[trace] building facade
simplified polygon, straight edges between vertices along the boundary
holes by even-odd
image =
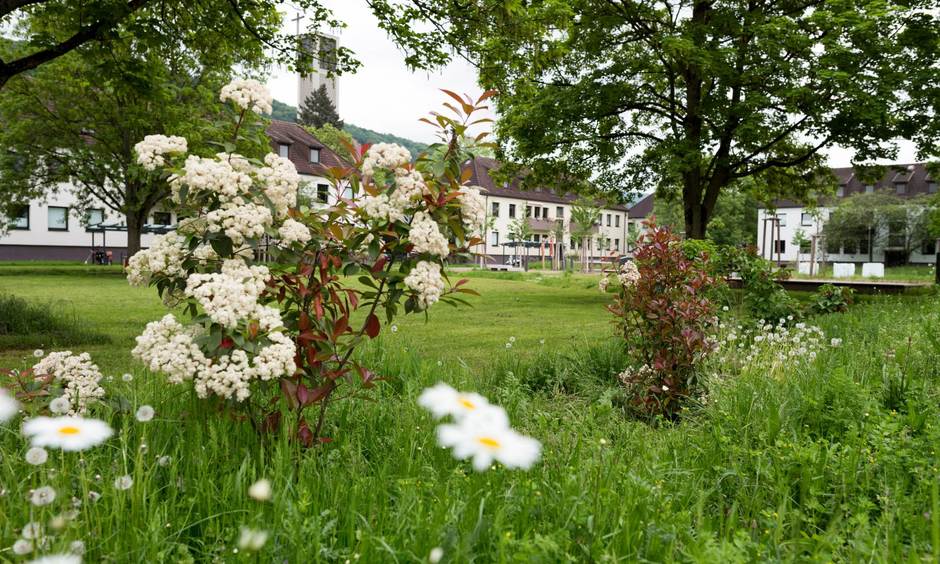
[[[91,260],[95,251],[109,253],[115,263],[120,262],[126,257],[127,233],[120,230],[125,223],[124,215],[97,201],[79,210],[77,189],[69,184],[61,184],[57,192],[23,206],[7,232],[0,234],[0,260]],[[292,161],[302,179],[301,193],[313,202],[334,203],[339,196],[326,177],[326,168],[346,166],[342,159],[310,133],[295,123],[273,120],[266,130],[272,151]],[[159,205],[149,213],[140,245],[145,248],[151,244],[155,233],[176,225],[178,219],[174,211]],[[100,226],[109,226],[104,231]]]
[[[855,263],[878,262],[890,264],[901,262],[901,250],[890,233],[881,233],[874,237],[874,249],[871,240],[866,237],[836,245],[827,244],[824,237],[824,226],[835,208],[831,203],[811,209],[799,203],[784,200],[777,203],[775,211],[759,207],[758,214],[757,248],[764,258],[782,263],[809,262],[812,248],[809,242],[816,238],[816,261]],[[883,191],[905,197],[938,193],[938,183],[922,163],[890,165],[883,176],[875,182],[862,180],[852,167],[831,169],[837,181],[836,200],[856,194]],[[912,251],[909,257],[905,257],[910,263],[929,264],[934,263],[937,250],[936,240],[928,239],[911,246]],[[794,242],[800,239],[800,233],[805,241],[801,247]]]
[[[583,229],[573,222],[572,210],[577,200],[577,195],[545,188],[523,189],[518,179],[508,183],[496,183],[490,172],[499,168],[499,162],[494,159],[481,157],[469,162],[470,174],[469,184],[479,186],[486,200],[487,222],[484,244],[473,250],[478,254],[483,254],[490,264],[503,264],[521,256],[528,256],[529,260],[586,254],[590,261],[610,260],[630,253],[632,243],[642,228],[640,223],[651,213],[653,196],[649,194],[629,208],[623,205],[608,205],[601,207],[598,221],[592,227]],[[524,218],[531,232],[527,239],[528,245],[521,246],[513,235],[516,230],[514,223]]]

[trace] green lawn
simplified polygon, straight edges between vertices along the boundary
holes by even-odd
[[[84,499],[75,521],[50,534],[48,551],[61,550],[72,540],[85,540],[88,562],[426,562],[432,547],[442,547],[445,562],[726,562],[935,561],[940,555],[940,502],[936,446],[940,440],[940,351],[928,336],[940,336],[938,295],[873,298],[845,313],[815,319],[828,336],[817,357],[778,364],[771,371],[739,360],[708,363],[709,394],[705,403],[688,411],[680,422],[651,425],[627,418],[622,410],[616,376],[626,364],[594,277],[468,273],[481,295],[470,309],[433,308],[428,322],[418,315],[402,319],[361,355],[388,380],[364,396],[337,402],[329,411],[327,432],[334,441],[306,452],[280,435],[263,442],[245,422],[227,417],[216,404],[195,399],[186,386],[173,386],[134,363],[128,351],[145,323],[165,313],[152,290],[129,288],[116,269],[0,270],[0,291],[73,311],[79,322],[112,338],[109,344],[70,347],[90,351],[108,376],[130,371],[135,379],[104,382],[110,400],[93,413],[114,425],[119,436],[84,455],[53,453],[44,466],[28,466],[22,459],[27,447],[14,426],[0,428],[0,560],[18,561],[9,549],[29,520],[46,523],[69,508],[73,497]],[[463,389],[479,391],[508,410],[515,427],[543,442],[543,459],[529,472],[495,468],[480,474],[435,445],[434,421],[414,403],[423,388],[442,380]],[[241,525],[267,529],[273,535],[257,558],[235,551]],[[247,487],[260,476],[274,481],[274,500],[262,504],[246,497]],[[52,506],[30,507],[27,490],[49,484],[60,493]],[[31,363],[31,349],[0,352],[0,366],[21,367]],[[133,412],[141,403],[155,406],[158,417],[147,425],[134,421]],[[128,473],[135,485],[125,492],[115,490],[113,480]],[[103,496],[88,502],[81,483]],[[843,338],[842,347],[828,347],[829,337]],[[167,467],[155,463],[163,454],[172,458]]]

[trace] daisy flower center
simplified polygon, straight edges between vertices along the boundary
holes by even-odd
[[[471,410],[476,408],[476,405],[471,401],[463,397],[462,397],[458,399],[458,403],[459,403],[464,407]]]
[[[58,429],[59,434],[66,435],[75,435],[80,433],[80,429],[76,427],[72,426],[64,426]]]
[[[498,449],[501,445],[499,441],[493,438],[489,437],[481,437],[476,440],[481,444],[492,449]]]

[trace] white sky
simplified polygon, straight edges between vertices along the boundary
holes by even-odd
[[[339,109],[342,119],[359,126],[427,143],[435,141],[432,127],[417,120],[432,110],[440,110],[442,102],[449,99],[438,88],[446,88],[461,94],[468,94],[475,99],[483,90],[478,86],[476,69],[458,57],[444,69],[435,73],[413,72],[406,68],[403,55],[384,31],[380,29],[365,2],[357,0],[327,0],[326,4],[347,27],[342,30],[325,30],[339,35],[340,44],[352,50],[362,65],[356,74],[339,76]],[[297,107],[297,76],[283,68],[275,69],[267,83],[275,98]],[[852,150],[834,148],[828,151],[829,166],[851,166]],[[896,162],[914,162],[915,150],[911,143],[903,142]],[[292,8],[285,17],[284,30],[294,31],[297,25],[290,20],[298,13]],[[305,29],[306,22],[301,22],[301,30]]]

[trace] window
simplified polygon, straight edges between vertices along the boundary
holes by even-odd
[[[27,204],[18,208],[13,217],[10,227],[11,229],[24,230],[29,230],[30,226],[30,208]]]
[[[537,206],[536,208],[535,206],[535,217],[536,219],[540,219],[542,214],[542,208]]]
[[[896,182],[895,185],[896,192],[898,195],[902,195],[907,193],[907,184],[903,182]]]
[[[938,183],[935,181],[931,181],[929,182],[928,183],[928,193],[933,194],[938,192]]]
[[[153,212],[153,224],[159,225],[168,226],[172,224],[172,217],[170,212]]]
[[[858,252],[861,254],[869,254],[869,239],[867,235],[859,239],[859,247]]]
[[[509,204],[508,209],[509,207],[509,214],[508,214],[510,218],[515,218],[516,216],[516,205],[514,204]]]
[[[841,254],[841,248],[840,244],[836,241],[832,240],[826,240],[826,252],[829,254]]]
[[[490,234],[490,245],[493,246],[498,246],[499,244],[499,232],[497,231],[491,231]]]
[[[537,243],[540,242],[540,235],[538,234],[534,234],[532,237],[533,241]]]
[[[887,245],[890,247],[904,247],[906,240],[905,225],[903,221],[889,223],[889,227],[888,240]]]
[[[309,161],[312,163],[320,163],[320,149],[311,147],[309,153]]]
[[[68,213],[69,209],[66,207],[56,207],[50,206],[48,209],[48,229],[51,231],[68,231]]]
[[[774,243],[774,248],[773,252],[776,253],[781,253],[781,254],[786,252],[786,240],[775,240]]]
[[[813,218],[812,214],[808,213],[802,213],[801,216],[801,225],[804,226],[812,226],[813,224]]]
[[[525,209],[525,216],[526,218],[530,218],[532,215],[532,207],[527,205]]]
[[[611,214],[606,214],[606,226],[610,227],[611,225],[612,217],[611,219]]]
[[[317,184],[317,200],[324,203],[328,202],[329,189],[329,185],[325,184]]]
[[[614,241],[614,246],[615,250],[619,251],[620,249],[620,240],[619,238],[615,238]],[[616,217],[619,219],[619,216]]]
[[[932,255],[936,253],[936,245],[934,239],[924,239],[922,243],[921,250],[921,254],[928,255]]]
[[[858,248],[857,241],[853,239],[850,239],[843,242],[843,254],[855,254],[858,252]]]
[[[865,187],[865,193],[873,193],[874,191],[874,185],[870,184],[866,184]]]
[[[621,217],[619,214],[615,216],[615,227],[619,228],[620,226]]]
[[[556,209],[556,218],[561,219],[565,218],[564,217],[564,208],[561,206],[557,206]]]
[[[845,195],[845,191],[844,186],[839,186],[836,193],[837,197],[842,197]]]
[[[494,217],[499,217],[499,210],[500,206],[498,202],[493,202],[491,205],[491,215]]]
[[[776,216],[779,221],[779,226],[782,227],[786,227],[787,223],[786,222],[787,217],[786,214],[777,214]]]
[[[281,143],[283,144],[279,144],[278,151],[279,156],[284,158],[288,158],[289,156],[289,150],[290,146],[289,144],[285,144]]]

